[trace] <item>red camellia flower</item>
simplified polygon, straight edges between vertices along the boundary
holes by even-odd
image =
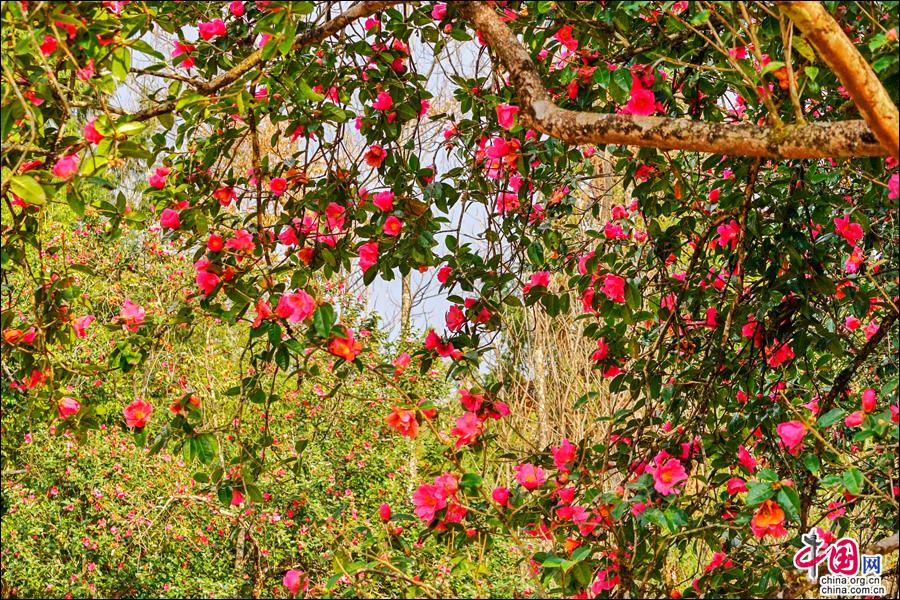
[[[345,329],[345,336],[334,336],[329,343],[328,350],[331,354],[342,358],[348,362],[352,362],[362,350],[362,343],[354,339],[353,330]]]
[[[392,215],[387,218],[384,225],[383,230],[385,234],[392,237],[396,237],[401,232],[403,225],[402,221],[397,217]]]
[[[225,22],[220,18],[216,18],[208,22],[199,22],[198,27],[198,31],[200,36],[203,40],[208,41],[216,37],[223,36],[227,33]]]
[[[80,410],[80,404],[76,399],[69,397],[62,397],[58,403],[58,413],[60,418],[63,419],[75,414]]]
[[[763,538],[767,535],[777,538],[787,535],[787,531],[783,526],[785,515],[783,510],[772,499],[767,499],[761,505],[754,515],[751,521],[751,529],[754,535],[759,538]]]
[[[411,438],[415,438],[418,432],[419,426],[415,415],[415,411],[401,409],[397,407],[393,407],[393,412],[384,420],[388,425],[397,431],[402,435]]]
[[[382,164],[387,155],[385,150],[379,145],[373,144],[364,155],[364,159],[369,166],[373,168],[379,168]]]
[[[287,188],[287,183],[286,179],[280,177],[276,177],[271,179],[269,183],[269,188],[271,192],[277,196],[281,196],[285,192]]]
[[[392,514],[391,506],[387,503],[382,503],[379,508],[379,516],[382,522],[387,522],[391,520]]]
[[[145,426],[151,416],[152,406],[142,399],[136,399],[123,409],[126,425],[130,428],[141,428]]]

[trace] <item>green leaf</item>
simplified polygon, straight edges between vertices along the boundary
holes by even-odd
[[[43,205],[46,201],[46,193],[40,184],[30,176],[26,175],[17,175],[10,178],[10,187],[11,191],[27,203],[37,205]]]
[[[326,338],[330,336],[332,328],[335,322],[335,315],[334,310],[331,304],[326,303],[317,307],[313,316],[313,322],[316,333],[319,337]]]
[[[845,411],[840,408],[834,408],[819,418],[816,424],[818,428],[826,428],[841,420],[845,416]]]
[[[842,480],[848,492],[854,495],[858,495],[862,491],[864,480],[860,471],[856,467],[851,467],[846,471],[844,472]]]
[[[476,488],[482,486],[482,477],[475,473],[465,473],[461,478],[459,486],[466,488]]]
[[[800,503],[800,499],[798,493],[794,488],[786,486],[782,486],[778,491],[776,499],[777,502],[784,510],[788,517],[795,521],[799,519]]]
[[[749,483],[748,485],[749,491],[746,498],[747,505],[754,506],[770,498],[775,495],[775,491],[772,487],[770,483]]]

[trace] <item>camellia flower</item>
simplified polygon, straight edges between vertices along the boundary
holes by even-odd
[[[619,302],[621,303],[625,301],[624,293],[625,285],[625,279],[614,274],[607,274],[604,279],[603,286],[601,292],[614,302]]]
[[[554,462],[554,463],[558,470],[568,472],[567,464],[575,460],[576,454],[576,446],[571,443],[568,439],[564,439],[561,443],[559,447],[550,449]]]
[[[195,59],[189,54],[195,50],[195,46],[177,41],[176,40],[171,56],[173,59],[183,55],[185,56],[179,62],[180,66],[189,69],[195,66]]]
[[[213,197],[218,200],[221,206],[225,207],[229,206],[232,201],[236,199],[236,194],[233,188],[226,186],[222,186],[213,193]]]
[[[377,263],[378,257],[378,243],[373,241],[361,245],[358,250],[359,254],[359,265],[362,270],[366,271]]]
[[[379,508],[379,516],[382,522],[387,522],[391,520],[392,514],[391,506],[387,503],[382,503]]]
[[[608,352],[608,346],[605,341],[605,338],[601,337],[597,342],[597,350],[594,351],[590,359],[596,362],[601,361],[607,358]]]
[[[385,234],[392,237],[396,237],[401,232],[403,225],[402,221],[397,217],[392,215],[387,218],[383,227],[383,230]]]
[[[451,435],[459,436],[454,446],[458,448],[462,446],[472,444],[483,431],[483,423],[474,412],[466,412],[457,419],[456,425],[451,431]]]
[[[83,129],[83,134],[86,141],[93,144],[96,144],[106,138],[98,132],[95,126],[96,118],[94,118],[85,125]]]
[[[287,571],[283,579],[283,584],[291,594],[292,597],[296,597],[302,587],[305,592],[308,588],[309,582],[308,578],[304,577],[302,572],[292,569]]]
[[[50,35],[45,35],[44,38],[43,43],[38,46],[43,56],[48,56],[52,54],[57,50],[58,42],[56,38]]]
[[[492,492],[492,499],[496,502],[502,506],[507,506],[509,502],[510,492],[509,488],[503,487],[496,487]]]
[[[411,438],[415,438],[418,432],[419,426],[415,415],[415,411],[402,409],[393,406],[393,412],[384,420],[389,426],[397,431],[402,435]]]
[[[281,196],[285,192],[287,188],[287,182],[285,178],[278,177],[272,178],[269,182],[269,188],[272,193],[277,196]]]
[[[237,252],[249,254],[254,250],[255,246],[252,235],[246,230],[243,229],[235,232],[234,237],[226,241],[226,247]]]
[[[160,215],[160,224],[162,228],[176,230],[180,227],[180,213],[170,208],[165,208]]]
[[[676,488],[679,483],[688,479],[688,475],[681,462],[677,459],[670,456],[665,451],[660,451],[654,459],[653,464],[647,467],[647,472],[653,476],[654,480],[654,489],[662,495],[678,494],[681,491]]]
[[[856,411],[846,416],[844,422],[845,426],[850,427],[856,427],[862,424],[864,420],[865,416],[863,411]]]
[[[498,105],[496,108],[496,113],[500,126],[507,130],[512,128],[515,122],[515,118],[520,109],[516,106],[504,103]]]
[[[58,410],[59,418],[65,419],[72,415],[76,414],[80,409],[80,404],[76,399],[69,397],[62,397],[58,403]]]
[[[842,236],[851,247],[855,247],[860,239],[865,235],[860,224],[850,222],[850,215],[848,214],[841,217],[833,219],[836,233]]]
[[[75,331],[77,337],[82,338],[86,337],[86,329],[96,318],[92,315],[87,315],[76,318],[73,322],[73,327]]]
[[[145,318],[145,310],[141,306],[136,304],[131,301],[126,299],[123,303],[119,317],[129,331],[137,331]]]
[[[638,86],[633,86],[629,100],[622,112],[626,114],[645,116],[651,115],[656,112],[656,105],[655,96],[653,92]]]
[[[746,483],[743,479],[736,477],[731,477],[726,483],[726,488],[729,495],[734,495],[738,493],[747,492],[748,490]]]
[[[141,399],[136,399],[123,409],[126,425],[130,428],[141,428],[145,426],[149,419],[152,412],[152,405]]]
[[[875,390],[871,388],[864,389],[862,396],[862,408],[865,413],[870,413],[875,410],[877,401],[877,394]]]
[[[783,526],[785,518],[784,512],[777,503],[770,499],[766,499],[761,505],[754,515],[751,521],[751,529],[754,535],[759,538],[763,538],[767,535],[777,538],[787,535],[787,531]]]
[[[387,154],[385,150],[379,145],[373,144],[364,155],[364,159],[369,166],[373,168],[379,168],[385,159]]]
[[[390,109],[393,105],[393,101],[391,96],[387,91],[382,91],[378,93],[376,100],[373,103],[372,107],[376,110],[380,110],[385,111]]]
[[[74,155],[67,155],[59,158],[51,171],[54,176],[67,180],[72,178],[77,173],[78,169],[79,157],[73,154]]]
[[[329,343],[328,350],[331,354],[342,358],[348,362],[352,362],[362,350],[362,343],[354,339],[353,331],[346,328],[344,337],[338,336],[334,336]]]
[[[806,425],[802,422],[798,420],[793,420],[788,422],[780,423],[776,428],[778,433],[784,446],[790,453],[795,455],[807,431]]]
[[[432,18],[436,20],[441,21],[446,18],[447,14],[447,3],[435,3],[432,10],[431,14]]]
[[[515,466],[517,480],[526,490],[532,490],[541,487],[546,481],[546,476],[543,469],[532,464],[527,463]]]
[[[208,41],[216,37],[226,35],[227,32],[225,23],[222,19],[217,18],[207,22],[199,22],[198,27],[199,35],[203,40]]]
[[[538,287],[548,288],[550,274],[546,271],[540,271],[532,274],[528,284],[523,285],[523,294],[528,294],[533,288]]]
[[[749,452],[744,445],[740,445],[738,452],[738,461],[751,475],[754,471],[758,463],[755,458]]]
[[[313,313],[315,309],[315,299],[302,289],[296,292],[282,295],[275,310],[275,314],[279,317],[287,320],[292,323],[298,323],[309,318]]]
[[[155,173],[148,177],[148,182],[150,186],[159,189],[165,188],[166,178],[171,171],[170,167],[160,167],[155,170]]]
[[[229,4],[229,9],[232,15],[236,17],[240,17],[244,14],[245,10],[244,3],[238,0],[235,0]]]
[[[388,212],[392,210],[395,196],[392,191],[382,191],[373,195],[373,204],[384,212]]]
[[[413,500],[415,507],[414,513],[427,524],[434,520],[436,512],[446,507],[447,503],[446,499],[447,495],[445,489],[435,485],[423,484],[413,493]]]

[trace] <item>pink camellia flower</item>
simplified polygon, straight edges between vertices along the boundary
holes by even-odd
[[[729,495],[734,495],[738,493],[747,492],[748,490],[746,483],[743,479],[736,477],[732,477],[727,481],[726,486],[727,491]]]
[[[457,419],[455,427],[451,430],[450,434],[459,437],[454,445],[458,448],[462,446],[472,444],[483,431],[483,424],[476,414],[472,412],[466,412]]]
[[[466,319],[465,315],[461,309],[454,304],[448,311],[445,317],[445,321],[449,330],[453,332],[459,331],[465,323]]]
[[[358,250],[359,256],[359,265],[362,270],[366,271],[377,263],[378,259],[378,243],[373,241],[361,245]]]
[[[383,230],[385,234],[392,237],[396,237],[401,231],[403,224],[401,220],[395,216],[391,215],[393,216],[389,216],[384,225]]]
[[[173,59],[183,55],[186,57],[180,60],[179,64],[185,68],[189,69],[195,66],[195,59],[189,54],[195,50],[195,45],[183,43],[179,41],[176,41],[171,56]]]
[[[531,275],[529,282],[523,286],[523,294],[528,294],[533,288],[538,287],[548,288],[550,275],[548,271],[540,271]]]
[[[863,411],[855,411],[847,416],[844,421],[845,426],[850,427],[856,427],[862,424],[864,419],[864,415]]]
[[[244,497],[242,493],[239,489],[235,487],[236,488],[232,488],[232,495],[231,506],[240,506],[244,501]]]
[[[391,95],[385,91],[379,92],[375,101],[373,102],[372,107],[376,110],[380,110],[385,111],[390,110],[393,105],[393,101]]]
[[[796,454],[803,439],[807,432],[806,424],[798,420],[793,420],[778,424],[776,428],[777,432],[780,437],[783,444],[790,454]]]
[[[255,248],[255,244],[252,235],[246,230],[242,229],[235,232],[234,236],[225,243],[226,248],[242,253],[251,253]]]
[[[427,524],[434,520],[436,512],[447,506],[446,497],[446,492],[444,488],[436,485],[423,484],[413,493],[413,500],[415,507],[414,513]]]
[[[564,439],[561,443],[559,447],[550,449],[554,462],[554,463],[558,470],[568,472],[567,464],[575,460],[576,454],[576,446],[571,443],[568,439]]]
[[[217,18],[207,22],[199,22],[198,27],[199,35],[203,40],[208,41],[216,37],[226,35],[227,32],[225,23],[222,19]]]
[[[688,475],[681,462],[677,459],[670,456],[664,451],[660,451],[654,459],[653,464],[647,467],[647,472],[653,476],[654,480],[654,489],[662,495],[678,494],[680,490],[676,488],[679,483],[688,479]]]
[[[73,322],[73,326],[77,337],[82,338],[86,337],[86,329],[96,318],[92,315],[86,315],[76,318]]]
[[[156,169],[154,174],[148,177],[148,182],[150,186],[159,189],[165,188],[166,178],[171,171],[170,167],[160,167]]]
[[[379,508],[379,516],[382,522],[386,522],[390,521],[392,516],[392,512],[390,504],[386,503],[382,503]]]
[[[888,187],[889,191],[888,196],[889,199],[897,199],[900,195],[900,174],[894,172],[891,176],[888,182]]]
[[[864,389],[862,396],[862,408],[865,413],[870,413],[875,410],[877,401],[877,394],[875,390],[871,388]]]
[[[244,15],[245,9],[243,2],[236,0],[229,4],[229,9],[232,15],[236,17],[240,17]]]
[[[215,273],[204,270],[198,270],[195,279],[198,286],[206,297],[213,291],[220,281],[220,277]]]
[[[614,302],[625,303],[624,291],[625,287],[625,279],[614,274],[607,274],[604,279],[603,288],[602,286],[601,292]]]
[[[738,452],[738,463],[742,466],[751,474],[754,472],[758,462],[749,452],[744,445],[740,445]]]
[[[709,193],[709,202],[713,204],[717,203],[720,196],[721,189],[717,188],[713,188]]]
[[[496,487],[492,492],[492,499],[496,502],[502,506],[507,506],[509,502],[510,494],[510,490],[505,487]]]
[[[80,409],[80,404],[76,399],[69,397],[62,397],[58,403],[58,413],[60,419],[65,419],[72,415],[76,414]]]
[[[145,310],[140,305],[136,304],[131,301],[126,299],[123,303],[119,317],[128,330],[133,332],[138,330],[145,318]]]
[[[515,468],[517,481],[527,490],[532,490],[541,487],[546,481],[546,475],[543,469],[532,464],[528,463],[517,465]]]
[[[305,592],[308,588],[309,582],[308,578],[304,577],[302,572],[292,569],[287,571],[283,579],[283,584],[291,594],[292,597],[296,597],[302,587]]]
[[[152,412],[152,406],[147,402],[142,399],[136,399],[122,410],[126,423],[129,428],[143,428],[149,420]]]
[[[499,124],[503,128],[508,130],[512,128],[515,122],[516,115],[520,110],[518,106],[511,105],[503,103],[496,106],[496,112]]]
[[[77,173],[78,169],[79,157],[76,155],[67,155],[58,159],[52,170],[52,174],[57,177],[66,180],[70,179]]]
[[[93,144],[97,144],[106,137],[98,132],[95,126],[96,118],[94,118],[85,125],[83,129],[83,134],[86,141]]]
[[[632,87],[631,94],[629,100],[624,109],[623,112],[627,114],[644,116],[653,115],[656,111],[656,103],[654,93],[650,90],[639,87]]]
[[[93,77],[95,72],[94,65],[94,60],[92,57],[84,67],[76,70],[76,74],[77,78],[83,81],[87,81]]]
[[[432,10],[431,14],[432,18],[436,20],[441,21],[445,19],[447,15],[447,3],[435,3]]]
[[[597,350],[594,351],[591,357],[591,360],[596,362],[601,361],[607,358],[608,354],[608,346],[605,341],[605,337],[601,337],[597,342]]]
[[[860,327],[861,321],[856,317],[851,315],[846,318],[845,323],[845,327],[850,330],[854,331]]]
[[[287,188],[287,183],[286,179],[280,177],[276,177],[271,179],[269,183],[269,188],[271,192],[277,196],[281,196],[285,192]]]
[[[373,204],[384,212],[388,212],[392,210],[395,196],[392,191],[382,191],[373,195]]]
[[[287,320],[292,323],[298,323],[310,317],[313,313],[315,309],[315,302],[314,298],[303,290],[297,292],[286,294],[281,297],[275,310],[275,314],[279,317]]]
[[[176,230],[180,227],[180,213],[170,208],[167,208],[162,211],[160,218],[160,224],[162,228]]]
[[[52,54],[57,50],[58,42],[56,38],[50,35],[45,35],[43,43],[38,46],[43,56],[48,56]]]

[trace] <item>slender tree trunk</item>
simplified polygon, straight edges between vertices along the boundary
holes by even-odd
[[[402,276],[401,302],[400,317],[400,339],[404,342],[409,339],[411,318],[411,272]]]

